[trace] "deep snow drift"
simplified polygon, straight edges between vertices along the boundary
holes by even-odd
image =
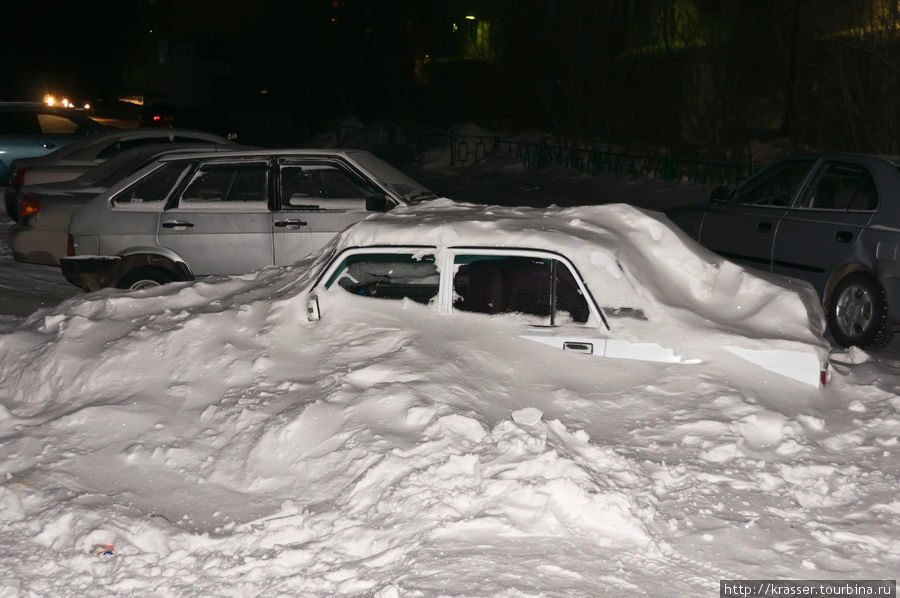
[[[336,307],[321,322],[307,322],[304,289],[310,260],[295,267],[133,293],[107,291],[83,296],[6,324],[0,343],[0,428],[4,480],[0,490],[0,595],[18,596],[110,594],[141,596],[525,596],[714,595],[722,578],[893,578],[900,569],[898,436],[900,432],[899,376],[858,350],[838,356],[837,371],[824,391],[757,377],[757,367],[735,372],[732,364],[671,365],[599,359],[586,361],[512,336],[506,324],[474,313],[443,317],[413,302],[374,301],[335,293]],[[674,237],[654,235],[661,257]],[[674,281],[680,276],[679,263],[660,263]]]

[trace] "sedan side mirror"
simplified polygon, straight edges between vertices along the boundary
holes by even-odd
[[[366,210],[376,212],[387,212],[393,207],[393,203],[383,194],[375,194],[377,195],[372,195],[366,198]]]
[[[726,186],[718,186],[711,192],[710,199],[712,203],[725,203],[730,198],[731,194],[731,190]]]

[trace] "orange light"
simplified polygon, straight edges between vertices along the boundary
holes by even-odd
[[[31,193],[24,193],[20,199],[19,210],[20,220],[28,216],[33,215],[39,212],[40,208],[38,197]]]

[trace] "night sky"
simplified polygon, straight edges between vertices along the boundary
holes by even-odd
[[[142,97],[149,104],[184,106],[235,123],[250,132],[288,132],[287,139],[328,127],[349,114],[365,121],[384,119],[403,125],[440,127],[469,122],[502,131],[538,130],[557,136],[638,149],[672,148],[683,155],[736,159],[749,154],[752,143],[780,143],[791,148],[900,153],[900,69],[900,7],[884,0],[420,0],[87,0],[67,3],[3,2],[5,68],[0,71],[0,99],[40,100],[44,93],[63,94],[109,108],[123,95]]]

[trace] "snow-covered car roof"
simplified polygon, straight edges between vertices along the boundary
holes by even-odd
[[[704,249],[681,232],[664,215],[623,204],[558,208],[499,207],[456,203],[443,198],[415,206],[401,206],[388,213],[371,217],[349,228],[336,239],[336,250],[369,245],[404,245],[450,247],[528,248],[559,253],[571,260],[601,306],[640,308],[652,320],[686,320],[695,326],[725,329],[750,337],[791,339],[823,345],[824,316],[811,286],[766,273],[750,271]]]

